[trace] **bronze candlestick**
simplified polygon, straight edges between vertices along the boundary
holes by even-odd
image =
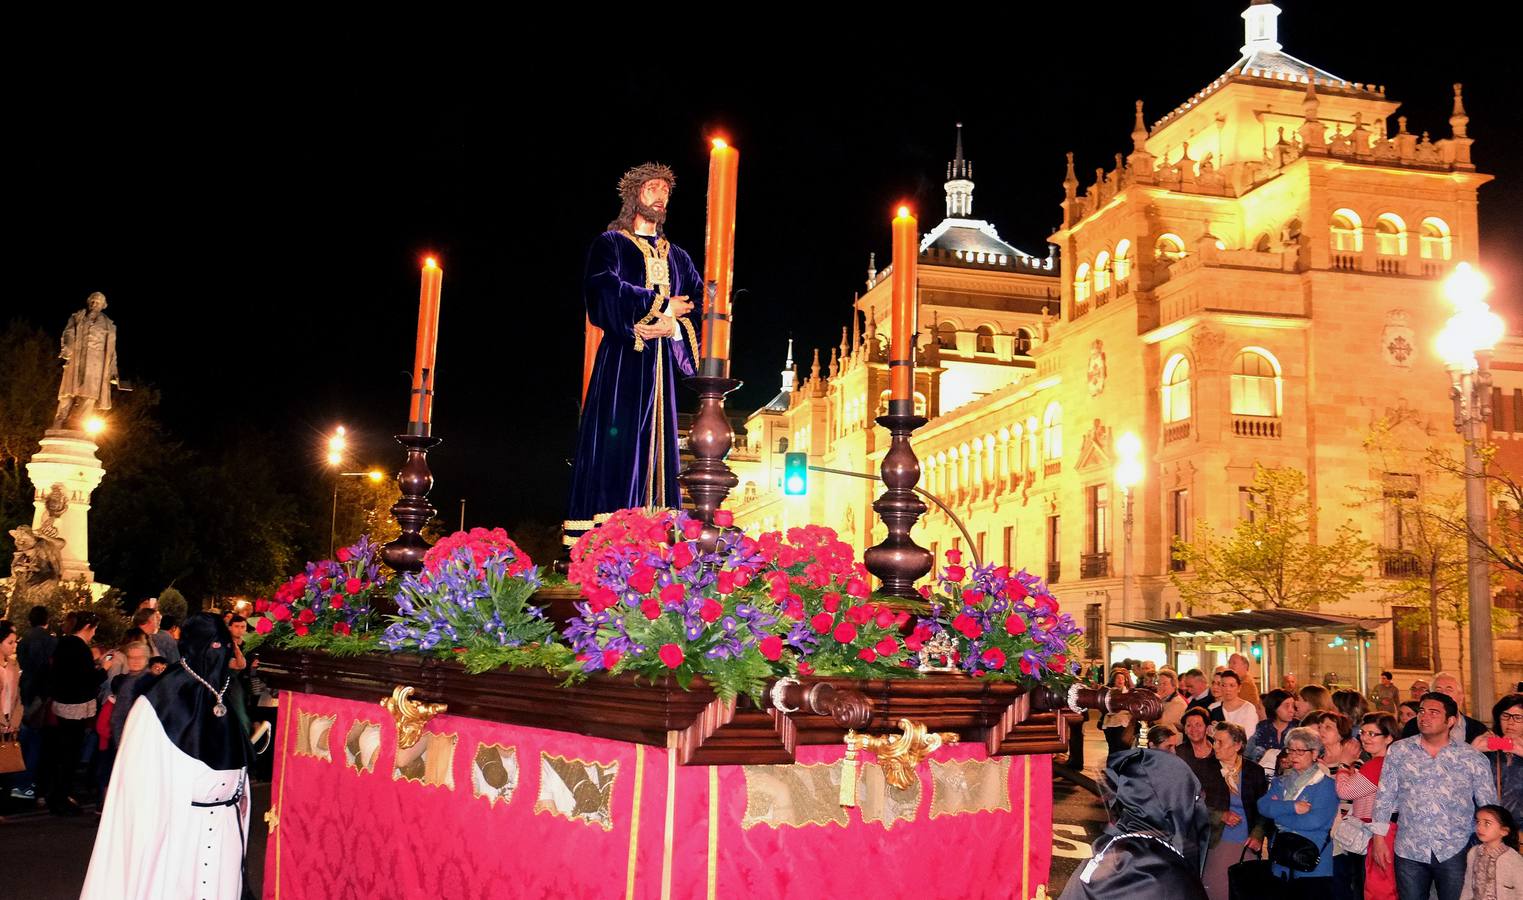
[[[423,559],[430,546],[422,536],[423,529],[437,512],[426,498],[433,485],[433,478],[427,464],[427,453],[440,443],[441,439],[425,434],[402,434],[395,439],[407,449],[407,458],[396,477],[403,496],[390,510],[401,527],[401,535],[381,549],[381,557],[391,568],[400,573],[419,572],[423,567]]]
[[[734,433],[724,409],[724,397],[742,385],[741,381],[721,375],[701,374],[685,378],[685,384],[699,394],[698,408],[689,433],[688,445],[695,458],[678,478],[693,501],[697,516],[706,524],[700,542],[710,548],[724,530],[714,525],[714,515],[739,479],[724,462],[732,446]]]
[[[930,571],[934,563],[931,552],[913,542],[909,531],[928,508],[913,491],[921,476],[920,464],[910,444],[910,435],[928,420],[913,413],[913,400],[894,400],[889,402],[889,413],[875,420],[890,431],[891,443],[879,470],[886,489],[873,506],[888,530],[888,535],[881,543],[867,550],[863,557],[867,569],[882,582],[881,592],[892,596],[919,599],[913,583]]]

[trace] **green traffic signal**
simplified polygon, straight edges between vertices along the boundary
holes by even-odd
[[[784,455],[784,495],[799,496],[806,494],[808,486],[808,454],[801,452],[791,452]]]

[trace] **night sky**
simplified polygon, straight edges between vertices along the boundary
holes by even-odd
[[[735,407],[752,409],[774,394],[789,332],[806,348],[837,343],[872,250],[886,263],[891,208],[908,199],[928,229],[943,217],[942,178],[959,120],[975,171],[974,215],[995,222],[1005,240],[1039,257],[1060,218],[1064,151],[1075,150],[1082,183],[1130,146],[1133,100],[1144,99],[1150,124],[1220,74],[1238,58],[1245,0],[1153,5],[1069,4],[1066,11],[921,9],[908,45],[882,21],[787,32],[757,23],[716,46],[620,18],[628,33],[594,47],[566,26],[538,25],[477,48],[467,24],[430,34],[428,54],[412,54],[406,37],[376,45],[334,33],[247,49],[103,40],[40,64],[8,93],[7,312],[56,333],[92,289],[106,292],[118,330],[122,377],[162,390],[161,415],[175,438],[211,450],[251,427],[279,440],[292,478],[320,469],[322,436],[342,422],[357,441],[359,460],[394,469],[401,455],[388,436],[405,425],[421,257],[436,252],[445,267],[436,408],[435,503],[452,523],[463,495],[470,525],[561,519],[575,433],[581,360],[581,271],[587,244],[617,212],[616,179],[628,167],[653,158],[678,172],[667,232],[701,263],[707,136],[723,131],[741,151],[733,373],[747,382]],[[1523,136],[1509,43],[1517,22],[1490,21],[1487,3],[1353,5],[1284,0],[1279,34],[1286,51],[1352,81],[1384,83],[1415,131],[1447,138],[1452,82],[1463,81],[1477,167],[1498,177],[1481,191],[1482,258],[1496,285],[1495,302],[1518,328],[1516,293],[1523,284]]]

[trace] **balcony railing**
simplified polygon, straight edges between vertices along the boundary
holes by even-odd
[[[1387,549],[1382,548],[1379,553],[1381,573],[1382,577],[1393,578],[1411,577],[1421,574],[1422,570],[1421,563],[1416,555],[1408,551]]]
[[[1044,465],[1044,477],[1048,477],[1056,475],[1061,472],[1061,460],[1049,460]]]
[[[1164,444],[1171,443],[1188,437],[1191,432],[1191,421],[1188,419],[1180,421],[1166,424],[1164,428]]]
[[[1376,264],[1376,269],[1379,274],[1391,274],[1400,275],[1405,273],[1405,262],[1402,258],[1396,257],[1377,257]]]
[[[1281,419],[1276,417],[1233,414],[1232,419],[1232,430],[1235,436],[1251,438],[1268,438],[1277,439],[1281,437]]]
[[[1360,271],[1360,254],[1352,252],[1334,251],[1332,255],[1332,269],[1342,271]]]
[[[1058,583],[1060,581],[1061,569],[1061,562],[1049,562],[1047,569],[1047,582],[1050,584]]]
[[[1110,576],[1110,552],[1100,552],[1089,554],[1082,554],[1080,559],[1081,565],[1080,575],[1081,579],[1103,578]]]

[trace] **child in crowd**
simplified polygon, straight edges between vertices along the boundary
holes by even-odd
[[[168,662],[166,658],[162,656],[153,656],[148,662],[148,669],[150,674],[157,676],[163,674],[168,666]]]
[[[1479,808],[1475,814],[1476,836],[1480,843],[1468,850],[1466,872],[1460,900],[1523,900],[1523,856],[1518,851],[1519,840],[1516,823],[1508,810],[1500,805],[1487,805]]]

